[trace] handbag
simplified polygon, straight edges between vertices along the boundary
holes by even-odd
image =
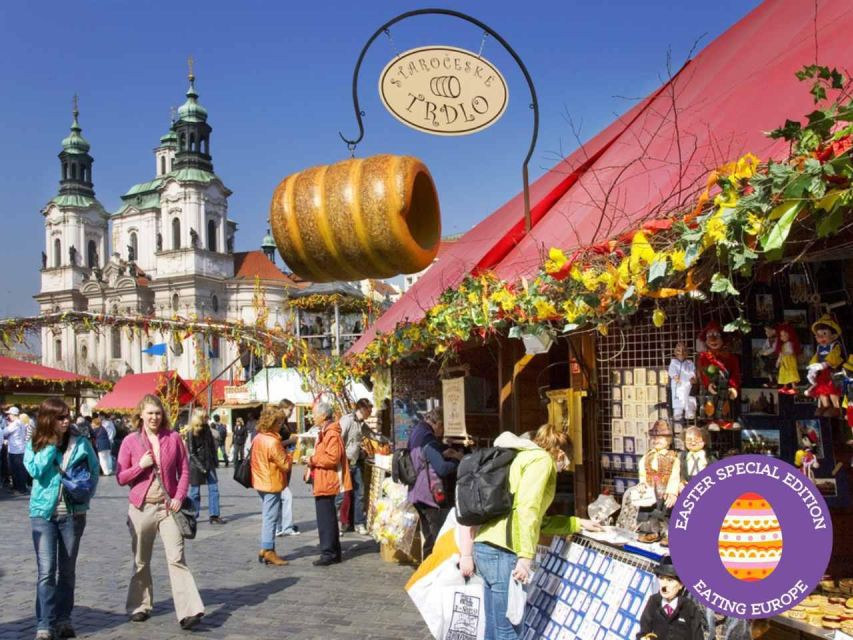
[[[251,464],[252,454],[254,443],[250,447],[248,454],[241,460],[235,463],[233,477],[236,482],[246,488],[252,488]]]
[[[94,487],[93,479],[86,459],[81,460],[71,467],[67,468],[71,455],[76,445],[76,436],[71,436],[65,453],[63,457],[62,466],[57,465],[63,490],[71,504],[80,505],[87,504],[91,497]]]

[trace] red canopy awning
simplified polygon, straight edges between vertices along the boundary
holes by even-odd
[[[853,27],[853,12],[847,2],[820,2],[815,20],[815,5],[797,0],[772,0],[761,5],[709,45],[679,72],[676,76],[542,176],[531,187],[532,231],[525,236],[522,193],[479,223],[452,246],[428,270],[354,345],[349,353],[360,353],[374,338],[377,332],[390,333],[401,323],[419,321],[444,291],[457,285],[469,274],[493,269],[500,278],[513,280],[536,273],[550,246],[568,250],[593,245],[631,229],[648,216],[672,212],[698,190],[711,170],[750,151],[762,160],[787,156],[787,142],[769,139],[764,133],[814,109],[807,87],[795,78],[795,71],[815,61],[815,29],[821,63],[845,70],[853,68],[853,52],[848,35]]]
[[[117,382],[113,390],[99,400],[96,406],[97,410],[129,411],[135,409],[144,395],[149,394],[159,395],[163,391],[169,381],[176,377],[178,386],[178,404],[185,404],[193,398],[193,392],[186,382],[173,371],[167,371],[126,375]]]
[[[77,382],[84,386],[88,384],[95,386],[107,384],[105,381],[61,370],[8,357],[0,357],[0,382],[4,379],[29,379],[48,384]]]
[[[207,383],[201,380],[196,380],[190,379],[185,381],[196,397],[196,404],[207,408],[208,392],[205,388]],[[225,380],[216,380],[211,383],[213,403],[214,407],[225,402],[225,387],[232,383]]]

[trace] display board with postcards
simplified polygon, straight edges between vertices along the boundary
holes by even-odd
[[[611,446],[612,456],[606,461],[602,457],[602,466],[615,471],[636,471],[636,459],[646,453],[648,446],[648,430],[657,419],[668,419],[668,398],[667,394],[668,374],[665,369],[634,367],[613,370],[611,389]]]
[[[542,560],[536,573],[534,586],[529,590],[521,637],[525,640],[546,638],[550,640],[609,640],[613,638],[634,638],[639,628],[639,622],[647,600],[655,592],[656,584],[651,561],[578,536],[571,539],[555,538],[547,554]]]

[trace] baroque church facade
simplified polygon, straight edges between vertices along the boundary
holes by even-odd
[[[274,265],[274,242],[265,237],[264,251],[233,252],[237,224],[228,218],[228,200],[231,192],[214,172],[211,151],[211,132],[206,109],[200,104],[191,70],[186,98],[171,127],[154,150],[155,176],[128,189],[118,210],[109,214],[95,196],[90,145],[82,135],[76,101],[70,135],[63,140],[59,155],[61,175],[59,193],[43,208],[45,244],[42,260],[40,292],[35,296],[42,314],[73,310],[116,315],[197,318],[254,323],[258,313],[253,302],[257,279],[264,288],[270,326],[288,323],[287,299],[309,283],[299,283]],[[181,340],[172,335],[151,334],[147,336],[108,325],[85,333],[60,325],[41,331],[43,365],[111,379],[129,374],[174,369],[184,379],[197,379],[201,365],[207,366],[214,376],[238,357],[237,346],[217,339],[194,336]],[[160,342],[168,345],[164,356],[146,354],[144,350]]]

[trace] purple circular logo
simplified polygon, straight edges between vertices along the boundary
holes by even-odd
[[[746,619],[771,617],[791,608],[815,589],[827,567],[833,546],[832,523],[827,505],[814,484],[800,470],[785,462],[767,456],[741,455],[723,459],[709,466],[686,485],[673,508],[669,525],[669,539],[673,564],[683,584],[704,605],[726,616]]]

